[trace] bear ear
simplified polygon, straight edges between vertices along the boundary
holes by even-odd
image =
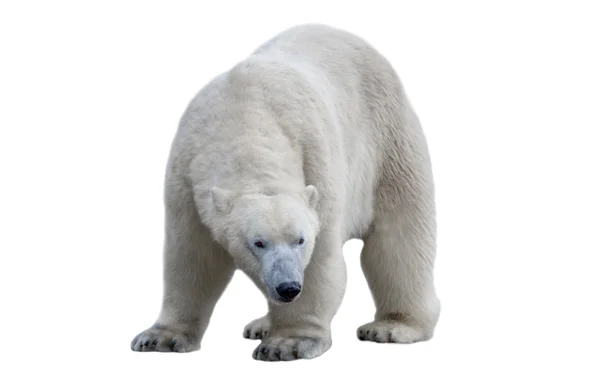
[[[231,206],[232,192],[215,186],[211,188],[211,195],[213,203],[217,212],[222,213],[226,213],[230,210]]]
[[[318,191],[315,186],[311,185],[307,185],[309,186],[306,186],[302,193],[303,198],[304,198],[309,206],[314,209],[316,208],[319,199],[319,195]]]

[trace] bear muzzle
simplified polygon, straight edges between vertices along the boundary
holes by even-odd
[[[287,303],[291,302],[299,295],[301,291],[301,287],[300,283],[296,281],[286,282],[279,284],[276,288],[276,293],[280,296],[281,300]]]

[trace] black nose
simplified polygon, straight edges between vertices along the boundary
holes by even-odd
[[[277,286],[276,290],[280,297],[286,302],[290,302],[300,293],[301,289],[301,285],[297,282],[285,282]]]

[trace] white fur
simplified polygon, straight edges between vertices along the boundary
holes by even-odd
[[[286,30],[260,47],[250,56],[206,85],[188,105],[173,142],[165,180],[165,202],[164,299],[161,313],[155,325],[132,340],[133,351],[190,351],[198,349],[214,307],[237,267],[247,273],[269,300],[269,314],[247,325],[245,337],[263,339],[253,356],[262,360],[287,360],[320,356],[332,345],[330,324],[342,300],[346,283],[346,271],[341,249],[345,241],[355,237],[365,241],[360,261],[377,307],[374,321],[358,328],[358,338],[380,342],[409,343],[431,339],[440,311],[433,280],[436,226],[433,181],[426,141],[417,117],[392,66],[373,47],[352,34],[322,25],[303,25]],[[293,303],[281,304],[274,288],[285,279],[297,279],[303,287]],[[265,240],[264,248],[258,248],[258,240]]]

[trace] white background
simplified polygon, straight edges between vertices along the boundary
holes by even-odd
[[[78,390],[137,389],[347,389],[442,390],[544,389],[598,390],[600,221],[599,200],[600,14],[592,1],[484,1],[238,2],[223,1],[165,2],[2,2],[0,9],[0,222],[1,378],[3,390],[54,388]],[[444,308],[433,340],[405,347],[357,341],[355,328],[372,319],[374,308],[359,265],[360,241],[348,242],[344,249],[349,272],[347,293],[333,325],[334,347],[320,358],[289,363],[259,363],[250,357],[257,342],[241,339],[243,325],[264,313],[267,304],[245,276],[238,274],[218,305],[200,351],[184,355],[130,352],[129,344],[134,335],[152,324],[158,312],[162,290],[162,181],[168,150],[179,119],[189,100],[210,78],[234,65],[264,41],[284,29],[303,22],[321,22],[352,31],[370,41],[395,65],[426,130],[434,166],[439,216],[439,246],[435,281]]]

